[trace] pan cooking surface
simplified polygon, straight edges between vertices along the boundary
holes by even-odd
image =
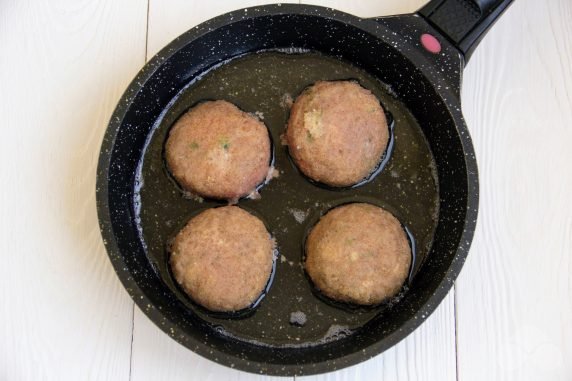
[[[393,300],[373,308],[348,308],[331,303],[316,295],[302,268],[303,242],[308,231],[326,211],[338,205],[350,202],[368,202],[384,207],[395,215],[411,232],[417,247],[412,273],[416,272],[430,249],[438,217],[439,202],[435,163],[424,136],[416,121],[403,104],[391,95],[391,90],[361,69],[335,58],[312,52],[292,51],[288,52],[266,51],[242,56],[212,68],[181,91],[157,121],[137,172],[134,208],[141,235],[150,261],[162,280],[190,310],[210,325],[212,332],[237,340],[265,346],[313,346],[350,335],[380,313],[390,315]],[[269,129],[273,141],[274,163],[280,175],[261,188],[259,200],[242,199],[238,205],[262,219],[277,242],[278,249],[274,277],[268,292],[257,308],[243,315],[230,317],[212,314],[194,304],[176,284],[168,266],[167,243],[190,218],[203,210],[226,204],[219,201],[193,199],[185,196],[170,177],[163,161],[163,148],[170,127],[190,107],[201,101],[221,99],[234,103],[243,110],[259,116]],[[333,190],[313,184],[301,175],[289,158],[286,147],[279,144],[289,116],[288,100],[293,99],[306,87],[319,80],[336,80],[354,79],[374,93],[394,120],[394,149],[381,173],[363,185],[352,189]]]

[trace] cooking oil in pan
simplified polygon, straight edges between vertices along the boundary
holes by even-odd
[[[348,309],[340,308],[317,297],[304,273],[302,258],[302,244],[307,230],[320,215],[342,202],[370,202],[383,207],[395,216],[408,228],[416,243],[416,256],[411,272],[413,277],[429,251],[437,222],[439,200],[434,160],[418,123],[403,104],[393,96],[391,90],[368,73],[342,60],[314,52],[300,51],[287,52],[265,51],[242,56],[215,67],[181,91],[158,120],[149,141],[137,179],[142,184],[137,195],[139,204],[138,223],[148,251],[148,256],[163,280],[189,309],[190,313],[213,327],[212,333],[232,339],[270,347],[295,347],[319,345],[349,336],[381,313],[390,313],[391,302],[372,308]],[[320,80],[346,80],[355,80],[373,92],[393,119],[393,150],[381,172],[358,187],[335,190],[317,186],[301,175],[288,156],[287,147],[274,143],[274,165],[280,175],[259,189],[261,198],[257,200],[243,199],[237,205],[262,218],[276,240],[279,253],[272,283],[266,295],[255,308],[238,317],[214,315],[194,305],[177,286],[168,269],[167,241],[199,210],[224,205],[224,202],[205,199],[187,199],[170,179],[163,162],[163,148],[169,129],[176,120],[194,104],[207,99],[224,99],[261,118],[269,129],[273,142],[278,143],[288,121],[290,100],[295,98],[304,88]]]

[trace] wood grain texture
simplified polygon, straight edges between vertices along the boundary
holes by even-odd
[[[2,137],[0,141],[0,236],[0,250],[3,260],[0,269],[0,380],[107,380],[128,378],[132,319],[132,302],[121,286],[106,255],[100,236],[95,207],[95,169],[102,137],[112,110],[129,81],[143,63],[145,40],[146,4],[139,1],[27,2],[11,1],[0,4],[0,84],[0,114],[2,118]]]
[[[521,0],[516,2],[480,45],[469,63],[465,73],[463,93],[464,110],[474,141],[480,166],[481,200],[478,228],[471,254],[457,283],[459,380],[572,380],[572,205],[570,201],[572,151],[569,146],[572,140],[572,3],[567,0],[540,2],[532,0]]]

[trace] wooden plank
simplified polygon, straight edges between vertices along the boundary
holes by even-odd
[[[0,142],[0,187],[0,250],[3,254],[0,280],[0,380],[33,380],[128,379],[132,322],[132,303],[113,271],[100,237],[95,207],[95,175],[99,148],[108,119],[121,93],[143,63],[145,47],[146,3],[139,1],[100,1],[73,3],[63,1],[35,2],[3,2],[0,14],[0,84],[0,113],[3,127]]]
[[[544,2],[517,0],[478,48],[466,69],[463,96],[465,114],[473,136],[480,166],[481,200],[478,228],[471,254],[457,283],[459,380],[477,380],[571,380],[572,376],[572,207],[570,201],[572,152],[569,145],[572,140],[572,24],[572,3],[568,0]]]
[[[453,295],[451,294],[421,328],[401,343],[381,356],[360,365],[323,376],[306,377],[315,380],[328,379],[344,380],[355,379],[393,379],[397,378],[407,380],[455,380],[455,344]],[[133,343],[132,376],[133,380],[172,379],[172,380],[193,378],[200,379],[249,379],[262,377],[231,370],[209,361],[189,351],[175,342],[153,325],[140,311],[136,309],[134,323],[134,339]],[[157,52],[172,39],[197,24],[219,14],[242,7],[256,5],[258,1],[189,2],[181,0],[162,2],[151,0],[149,18],[148,48],[149,56]],[[328,1],[327,5],[363,16],[375,16],[410,12],[420,7],[424,1],[412,0],[405,2],[393,0],[384,2],[364,1]]]
[[[282,378],[257,376],[225,367],[205,359],[180,345],[166,335],[149,320],[140,310],[136,308],[134,318],[133,356],[132,361],[132,380],[156,380],[160,379],[179,380],[195,379],[200,380],[223,380],[270,379],[282,380]],[[220,14],[245,7],[259,5],[267,2],[259,0],[232,0],[204,2],[193,2],[182,0],[159,1],[151,0],[149,8],[148,55],[149,59],[173,39],[198,24]]]
[[[454,304],[453,291],[435,312],[421,327],[399,344],[377,357],[362,364],[343,370],[322,376],[304,377],[304,379],[321,380],[396,380],[456,380],[455,327]],[[304,2],[333,8],[362,17],[371,17],[387,15],[410,13],[421,7],[427,1],[419,0],[400,1],[394,0],[379,1],[325,0],[311,0]]]

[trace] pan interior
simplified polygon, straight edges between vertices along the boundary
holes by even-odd
[[[313,346],[340,339],[353,334],[378,315],[390,316],[393,300],[374,308],[341,308],[316,295],[304,273],[302,264],[304,236],[320,216],[336,205],[352,202],[368,202],[384,207],[395,215],[411,232],[417,247],[412,272],[416,272],[430,250],[438,218],[439,198],[435,161],[420,127],[403,103],[394,97],[391,89],[363,70],[339,59],[311,51],[262,51],[241,56],[211,68],[190,83],[177,95],[157,120],[138,168],[134,201],[136,220],[150,262],[162,281],[210,333],[230,340],[271,347],[288,347]],[[275,166],[280,175],[260,190],[261,200],[242,199],[238,205],[261,218],[277,241],[278,255],[273,282],[267,294],[257,308],[241,317],[228,317],[211,314],[194,304],[176,285],[168,265],[167,243],[190,218],[205,209],[223,205],[221,201],[188,199],[170,177],[163,161],[164,144],[171,125],[187,110],[200,101],[222,99],[233,103],[243,110],[258,115],[269,129],[274,144]],[[368,183],[353,189],[332,190],[312,184],[300,174],[289,158],[287,148],[279,143],[289,116],[288,98],[294,98],[306,87],[319,80],[347,80],[356,80],[375,94],[394,121],[394,149],[384,169]],[[290,324],[291,319],[299,319],[303,315],[306,324]]]

